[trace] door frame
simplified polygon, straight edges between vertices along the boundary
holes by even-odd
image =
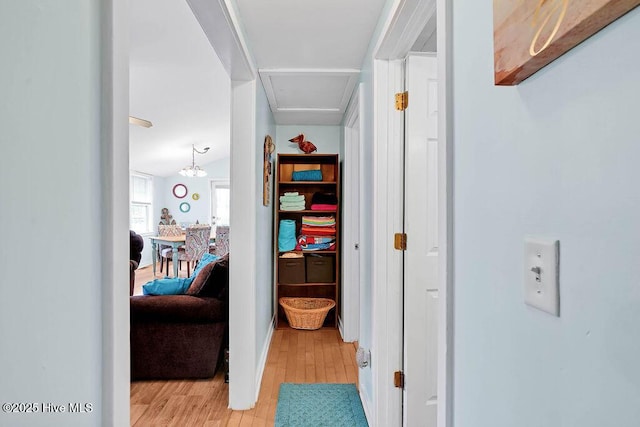
[[[342,262],[342,309],[339,321],[339,328],[344,342],[353,342],[358,340],[360,324],[360,296],[362,260],[361,252],[354,253],[352,249],[346,246],[355,243],[355,238],[362,235],[361,216],[363,190],[362,185],[363,181],[362,174],[362,122],[364,115],[361,110],[364,104],[361,98],[363,94],[363,84],[359,83],[352,97],[352,101],[346,111],[344,131],[344,186],[343,225],[343,245],[345,256]],[[352,194],[358,194],[358,211],[354,212],[351,204]],[[357,155],[357,176],[355,176],[352,158]],[[351,219],[354,217],[358,220],[358,230],[354,229]],[[355,138],[353,129],[358,124],[358,136]],[[357,265],[357,272],[352,266]]]
[[[373,245],[374,252],[373,295],[374,313],[373,338],[376,348],[376,359],[373,372],[376,398],[375,425],[400,425],[402,418],[402,394],[395,389],[391,379],[394,371],[402,369],[402,284],[402,257],[393,248],[393,233],[402,231],[402,162],[403,116],[393,111],[393,94],[402,90],[403,71],[401,61],[408,53],[428,19],[436,13],[438,64],[438,123],[440,146],[438,154],[439,182],[439,233],[440,254],[439,273],[440,303],[438,317],[438,394],[440,401],[438,408],[438,427],[453,427],[454,348],[453,343],[454,321],[453,292],[454,288],[453,265],[453,179],[452,86],[453,78],[451,49],[452,43],[452,0],[397,0],[374,49],[374,139],[376,147],[374,154],[374,222]]]
[[[121,194],[128,194],[129,160],[128,116],[129,112],[129,23],[130,11],[127,0],[100,0],[101,20],[101,58],[103,74],[102,92],[103,106],[101,117],[103,206],[105,210],[102,232],[103,249],[102,292],[102,382],[101,417],[103,425],[128,425],[130,421],[130,376],[129,301],[128,288],[121,286],[128,278],[128,270],[122,267],[126,251],[128,222],[128,197],[123,198]],[[231,119],[231,191],[238,194],[232,198],[231,212],[247,214],[254,211],[254,196],[258,191],[258,182],[243,171],[255,171],[255,128],[256,70],[242,35],[236,31],[238,20],[233,10],[223,1],[211,3],[205,0],[186,0],[230,77],[232,86],[232,105],[236,110]],[[255,326],[252,319],[243,312],[255,313],[255,253],[247,254],[251,259],[241,263],[230,263],[230,351],[237,355],[230,363],[229,401],[231,409],[249,409],[255,404],[259,387],[256,357]],[[255,240],[256,230],[254,226],[239,228],[229,236],[230,250],[244,251],[244,242]]]

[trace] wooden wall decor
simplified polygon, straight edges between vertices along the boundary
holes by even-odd
[[[272,140],[271,136],[267,135],[264,140],[263,157],[263,206],[269,206],[270,196],[270,177],[272,174],[272,167],[271,156],[275,149],[275,145]]]
[[[640,0],[493,0],[494,30],[494,72],[496,85],[516,85],[626,13],[640,5]]]

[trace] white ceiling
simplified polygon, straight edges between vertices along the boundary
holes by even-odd
[[[243,24],[249,47],[253,54],[277,124],[315,124],[336,125],[340,123],[351,95],[359,77],[359,71],[379,17],[386,0],[236,0],[240,19]]]
[[[130,115],[153,122],[150,129],[130,125],[130,157],[131,169],[160,176],[174,175],[182,166],[190,163],[192,142],[199,148],[208,146],[212,149],[205,155],[196,155],[196,163],[201,165],[229,155],[230,123],[230,84],[228,76],[185,0],[136,0],[131,2]],[[316,124],[335,125],[340,124],[352,92],[359,78],[359,72],[385,0],[236,0],[237,14],[277,123],[282,124]]]
[[[191,145],[195,144],[196,148],[211,147],[208,153],[203,155],[196,154],[196,163],[202,165],[230,155],[230,79],[185,0],[136,0],[131,2],[130,87],[130,115],[151,121],[154,127],[148,128],[130,125],[130,169],[158,176],[175,175],[179,169],[191,163],[192,153]]]

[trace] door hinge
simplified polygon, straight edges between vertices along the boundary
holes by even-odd
[[[397,93],[395,95],[395,106],[396,110],[401,111],[405,111],[408,106],[408,93],[406,90],[405,92]]]
[[[394,248],[397,250],[406,250],[407,246],[407,235],[404,233],[395,233],[394,238]]]
[[[394,374],[394,387],[404,389],[404,385],[405,379],[404,373],[401,371],[395,371]]]

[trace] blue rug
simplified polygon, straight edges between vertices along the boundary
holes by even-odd
[[[327,384],[323,383],[311,384],[301,384],[283,383],[280,387],[275,419],[275,427],[368,427],[361,401],[357,390],[354,384]]]

